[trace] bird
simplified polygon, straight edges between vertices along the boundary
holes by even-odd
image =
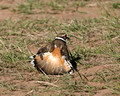
[[[70,61],[69,51],[67,46],[66,41],[68,39],[70,39],[67,35],[66,33],[59,33],[55,38],[55,40],[54,40],[46,45],[46,46],[39,49],[35,55],[30,56],[30,58],[34,59],[31,62],[32,65],[39,71],[45,74],[50,75],[59,75],[66,74],[66,73],[70,74],[74,73],[73,67]]]

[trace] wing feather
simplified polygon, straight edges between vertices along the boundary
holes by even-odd
[[[69,55],[66,43],[62,41],[54,40],[54,41],[50,43],[44,47],[38,50],[37,54],[31,57],[32,58],[34,58],[34,61],[32,63],[37,70],[43,72],[43,71],[47,74],[62,74],[68,72],[70,69],[71,71],[72,66],[69,60]],[[54,53],[57,55],[52,54],[52,53],[55,49],[55,47],[59,48],[59,50]],[[57,56],[59,58],[57,58],[53,56]],[[60,55],[58,54],[61,53]]]

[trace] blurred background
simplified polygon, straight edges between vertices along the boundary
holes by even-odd
[[[120,0],[0,0],[0,62],[0,96],[38,96],[42,95],[48,96],[52,96],[56,95],[61,96],[118,96],[120,95],[120,32]],[[72,75],[67,74],[60,76],[51,76],[43,75],[37,72],[30,63],[29,55],[30,56],[36,53],[38,49],[55,39],[56,34],[62,32],[67,33],[71,40],[66,42],[74,58],[80,57],[80,59],[76,61],[78,70],[82,74],[83,79],[82,80],[76,72]],[[42,82],[36,82],[40,80]]]

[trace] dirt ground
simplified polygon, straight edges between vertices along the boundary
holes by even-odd
[[[111,89],[107,88],[106,87],[105,89],[106,83],[102,82],[88,81],[85,80],[84,82],[80,84],[82,88],[82,85],[88,89],[83,91],[83,89],[81,88],[75,90],[72,95],[68,93],[72,90],[59,89],[62,87],[60,86],[64,86],[63,82],[64,80],[66,84],[66,80],[70,81],[71,79],[68,78],[72,78],[72,83],[77,84],[80,79],[76,71],[72,76],[65,77],[67,76],[49,76],[50,80],[45,76],[35,70],[31,72],[27,71],[23,69],[17,70],[12,70],[9,68],[4,68],[4,70],[0,70],[1,74],[0,75],[0,85],[4,87],[0,87],[0,96],[49,96],[57,96],[55,95],[64,96],[113,96],[119,96],[118,94],[116,95],[112,94],[112,93]],[[21,19],[28,19],[39,18],[37,19],[52,18],[54,21],[54,18],[60,20],[60,22],[64,22],[66,20],[71,23],[73,19],[84,20],[90,18],[102,18],[103,16],[104,11],[101,9],[103,9],[100,4],[102,4],[106,5],[115,1],[109,0],[86,0],[87,4],[83,7],[76,8],[76,9],[70,6],[69,7],[69,8],[64,11],[60,11],[52,10],[47,9],[47,12],[42,11],[38,9],[34,9],[35,14],[29,14],[19,13],[17,9],[16,8],[17,5],[22,3],[26,1],[23,0],[0,0],[0,22],[2,22],[11,18],[14,21]],[[119,64],[117,68],[115,67],[118,65],[114,65],[112,60],[108,57],[101,55],[94,57],[94,55],[89,58],[89,60],[81,60],[82,64],[89,64],[93,61],[95,65],[97,61],[97,65],[88,67],[90,68],[84,69],[84,65],[80,65],[80,67],[78,67],[79,72],[84,75],[86,75],[88,80],[89,80],[93,79],[94,75],[101,72],[105,71],[106,69],[110,69],[111,71],[111,68],[117,70],[116,74],[118,73],[119,75]],[[32,53],[36,53],[39,48],[34,46],[29,46]],[[71,45],[69,43],[70,50],[72,49],[75,44]],[[90,91],[90,88],[95,90],[93,91],[95,92]],[[75,1],[73,0],[69,1],[71,2],[71,3]],[[37,81],[42,81],[42,80],[46,82],[39,82]],[[89,42],[88,47],[89,45],[93,46]],[[65,81],[63,77],[67,78]],[[120,11],[120,10],[119,9],[114,11]],[[76,12],[77,9],[80,12]],[[98,44],[103,43],[102,41]],[[74,42],[77,41],[73,39]],[[94,86],[94,88],[92,87],[90,86]],[[111,77],[106,77],[109,78]]]
[[[81,14],[78,13],[72,8],[67,11],[60,12],[57,14],[45,14],[47,13],[40,14],[36,14],[25,16],[29,18],[31,17],[32,19],[32,17],[39,18],[46,18],[55,17],[61,20],[69,19],[71,20],[75,18],[81,19],[90,18],[96,18],[101,17],[101,9],[102,8],[98,7],[98,2],[91,1],[86,7],[80,8]],[[13,7],[14,8],[16,5],[17,7],[17,4],[21,3],[25,0],[1,0],[0,3],[0,5],[4,5],[8,7],[8,9],[2,10],[1,10],[0,14],[0,18],[1,20],[5,20],[10,18],[14,19],[18,19],[24,17],[26,17],[22,14],[18,14],[11,11]],[[103,2],[106,3],[108,3],[108,1]],[[38,9],[37,11],[39,11]]]

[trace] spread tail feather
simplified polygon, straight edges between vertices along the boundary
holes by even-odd
[[[32,60],[31,63],[34,67],[35,66],[35,62],[34,64],[35,60]],[[34,59],[35,57],[35,55],[30,56],[31,59]]]
[[[34,67],[35,65],[34,61],[36,60],[32,60],[31,63]]]

